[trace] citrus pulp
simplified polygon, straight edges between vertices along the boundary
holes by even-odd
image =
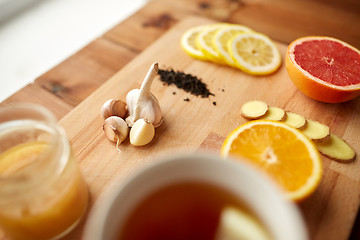
[[[198,35],[205,27],[204,25],[200,25],[202,26],[195,27],[188,30],[183,34],[180,43],[181,41],[181,45],[185,52],[191,56],[192,57],[201,60],[205,60],[206,58],[203,52],[197,47],[196,40]]]
[[[331,37],[315,36],[310,36],[297,39],[288,46],[286,57],[286,68],[291,79],[299,90],[309,97],[316,100],[329,103],[336,103],[348,101],[360,95],[360,51],[354,47],[340,40]]]
[[[247,32],[245,33],[241,33],[237,35],[228,41],[228,48],[235,63],[235,66],[247,73],[255,75],[264,75],[272,73],[276,71],[280,67],[281,63],[281,57],[279,52],[276,46],[269,37],[266,36],[266,35],[254,32]]]
[[[284,123],[267,120],[257,120],[243,124],[230,133],[224,142],[221,149],[221,156],[226,157],[231,156],[240,158],[253,164],[263,170],[279,184],[284,190],[287,197],[293,200],[300,200],[305,198],[315,191],[320,182],[322,174],[322,163],[318,152],[314,144],[303,134],[298,130]]]

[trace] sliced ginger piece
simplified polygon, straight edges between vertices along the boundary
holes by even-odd
[[[268,110],[268,106],[265,102],[256,100],[252,100],[254,101],[249,101],[244,104],[243,105],[241,109],[241,113],[243,117],[254,120],[262,117],[266,114]]]
[[[287,116],[286,112],[282,109],[277,107],[269,107],[267,113],[261,118],[267,120],[279,121],[283,121],[285,120]]]
[[[302,116],[298,114],[291,112],[286,112],[287,116],[287,117],[284,122],[285,123],[291,126],[300,130],[306,128],[307,124],[307,120]]]
[[[315,143],[316,146],[319,151],[319,152],[328,157],[339,162],[346,163],[351,162],[355,160],[356,154],[353,148],[346,143],[345,141],[334,134],[331,134],[328,141],[324,143]]]
[[[306,136],[315,142],[319,142],[319,143],[328,141],[330,137],[330,131],[329,127],[316,121],[308,120],[307,121],[308,123],[306,127],[302,131]]]

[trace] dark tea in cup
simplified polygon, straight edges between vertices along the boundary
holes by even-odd
[[[286,200],[280,190],[267,178],[248,165],[233,161],[223,159],[216,155],[193,153],[192,154],[174,155],[161,161],[154,159],[153,162],[128,178],[125,182],[115,181],[113,186],[109,186],[108,191],[102,194],[93,207],[85,228],[83,239],[90,240],[154,240],[178,240],[203,240],[267,239],[286,240],[308,240],[307,232],[300,213],[294,204]]]
[[[209,240],[232,239],[243,239],[247,236],[257,240],[266,239],[271,239],[269,234],[263,225],[240,199],[230,192],[216,185],[203,182],[179,182],[164,187],[154,192],[141,201],[130,214],[120,231],[118,239],[125,240],[138,240],[142,239],[151,240]],[[230,225],[236,223],[236,218],[232,217],[236,212],[247,218],[247,223],[252,225],[253,230],[250,234],[248,229],[242,229],[244,226],[237,226],[237,229],[232,230]],[[230,210],[233,215],[228,215]]]

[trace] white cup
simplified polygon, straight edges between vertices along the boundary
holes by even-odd
[[[83,239],[90,240],[110,240],[117,239],[119,231],[130,213],[143,199],[156,190],[174,183],[180,183],[186,181],[199,181],[220,186],[238,196],[250,209],[259,219],[275,240],[303,240],[308,239],[307,231],[300,212],[295,204],[285,199],[278,187],[273,184],[272,181],[252,167],[244,163],[237,161],[223,159],[216,155],[212,155],[201,153],[195,153],[172,156],[161,160],[154,161],[139,171],[122,184],[112,188],[112,191],[105,192],[98,200],[95,204],[90,214],[84,230],[84,235]]]

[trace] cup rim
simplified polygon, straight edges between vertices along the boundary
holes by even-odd
[[[108,222],[108,218],[109,214],[116,203],[116,201],[120,194],[135,181],[145,174],[150,173],[164,167],[179,164],[192,164],[191,162],[195,160],[200,164],[199,161],[206,162],[207,164],[224,165],[224,167],[233,168],[245,175],[250,180],[256,181],[258,186],[262,185],[263,188],[268,190],[267,193],[267,197],[273,201],[279,203],[278,206],[288,220],[285,224],[292,229],[298,229],[295,234],[291,235],[293,240],[303,240],[308,239],[308,234],[307,229],[303,220],[302,215],[294,203],[286,199],[278,186],[273,183],[273,180],[248,163],[244,162],[239,163],[237,160],[230,158],[225,159],[212,153],[196,152],[194,153],[179,153],[172,156],[167,156],[149,162],[129,176],[128,178],[119,183],[115,181],[102,193],[100,195],[90,212],[84,230],[83,239],[96,240],[103,239],[105,226]]]

